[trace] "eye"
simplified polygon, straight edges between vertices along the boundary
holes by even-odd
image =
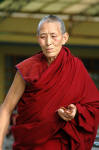
[[[56,35],[52,35],[52,38],[56,38]]]
[[[43,39],[46,37],[44,36],[39,37],[42,39]]]
[[[43,32],[41,35],[40,33],[40,38],[43,39],[47,38],[46,37],[46,36]]]

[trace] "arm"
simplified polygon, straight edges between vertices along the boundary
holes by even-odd
[[[74,88],[75,94],[78,91],[79,94],[76,96],[78,100],[76,102],[75,96],[74,97],[73,102],[75,102],[75,107],[73,108],[76,108],[74,112],[78,112],[75,114],[74,120],[71,116],[70,114],[68,117],[69,112],[63,111],[61,108],[61,112],[59,109],[58,112],[59,116],[64,120],[66,120],[66,123],[63,128],[62,126],[63,131],[65,131],[70,137],[71,143],[73,143],[76,147],[78,142],[82,147],[84,144],[84,148],[82,149],[91,149],[92,146],[97,132],[97,127],[99,124],[99,93],[94,83],[90,77],[88,73],[84,67],[82,63],[80,63],[78,67],[79,67],[78,70],[75,80],[75,90]],[[76,86],[79,85],[78,87],[79,87],[76,92],[76,87]]]
[[[75,87],[74,91],[76,95],[77,91],[78,91],[79,94],[76,96],[78,100],[77,101],[73,100],[75,104],[71,112],[65,110],[67,110],[68,107],[66,108],[61,107],[66,111],[63,111],[59,109],[58,112],[59,115],[63,120],[68,121],[69,121],[73,119],[77,125],[78,126],[86,132],[93,132],[94,127],[96,121],[96,125],[99,122],[97,118],[97,114],[99,113],[99,94],[98,90],[95,85],[86,69],[81,61],[78,59],[77,71],[76,72],[75,79],[76,83],[74,87]],[[76,88],[77,84],[79,88],[76,91]],[[75,99],[75,95],[74,98]]]
[[[18,102],[23,93],[25,89],[26,83],[25,85],[25,81],[24,81],[18,71],[15,76],[14,80],[8,92],[7,96],[6,96],[4,101],[0,108],[0,150],[2,150],[3,141],[6,134],[7,129],[9,124],[11,114],[14,108]]]

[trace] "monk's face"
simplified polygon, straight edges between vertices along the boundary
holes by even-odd
[[[45,22],[41,25],[40,30],[38,37],[38,41],[41,47],[44,54],[47,58],[56,57],[59,53],[61,49],[62,45],[66,43],[68,39],[68,35],[67,33],[63,34],[62,34],[60,26],[61,25],[57,22]]]

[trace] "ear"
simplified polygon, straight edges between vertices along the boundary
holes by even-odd
[[[69,38],[69,34],[67,32],[63,34],[63,39],[62,43],[63,45],[67,43]]]

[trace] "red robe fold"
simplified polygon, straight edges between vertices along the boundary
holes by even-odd
[[[99,121],[97,116],[99,113],[99,93],[96,87],[91,79],[82,62],[78,58],[73,56],[70,52],[68,48],[64,47],[63,46],[59,54],[49,67],[48,67],[46,59],[42,52],[31,57],[20,63],[16,66],[23,78],[27,84],[25,91],[21,99],[18,104],[18,112],[19,116],[18,116],[16,125],[12,127],[12,131],[15,139],[15,142],[13,148],[15,150],[36,150],[35,147],[37,146],[42,147],[47,150],[51,149],[48,145],[48,149],[41,146],[45,143],[48,143],[48,141],[58,139],[60,143],[64,143],[66,147],[62,149],[77,150],[91,150],[96,134],[97,128]],[[77,116],[73,120],[66,122],[64,121],[58,116],[57,111],[62,106],[66,107],[70,104],[75,104],[77,107]],[[55,150],[55,148],[52,149]]]

